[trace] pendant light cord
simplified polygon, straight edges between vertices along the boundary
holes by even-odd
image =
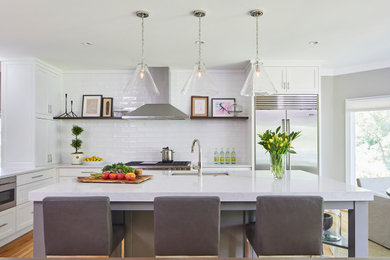
[[[199,18],[198,23],[198,50],[199,62],[199,66],[201,66],[202,53],[201,52],[201,43],[202,45],[201,38],[201,18],[199,15],[198,20]]]
[[[141,39],[142,51],[141,49],[142,55],[141,60],[141,64],[144,65],[144,17],[142,17],[142,31],[141,35],[142,34]]]
[[[258,28],[258,16],[256,16],[256,61],[258,64],[259,60],[259,43]]]

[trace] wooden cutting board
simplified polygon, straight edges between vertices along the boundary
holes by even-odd
[[[152,178],[153,175],[144,175],[140,176],[137,176],[135,180],[129,181],[131,180],[109,180],[111,179],[106,180],[100,179],[96,179],[89,177],[77,177],[77,182],[86,183],[111,183],[130,184],[138,184],[143,182]]]

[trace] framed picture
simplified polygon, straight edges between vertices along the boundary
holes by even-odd
[[[83,95],[82,112],[82,117],[101,117],[102,105],[102,95]]]
[[[233,115],[234,114],[229,114],[229,111],[232,111],[233,107],[232,107],[236,100],[234,99],[236,98],[213,98],[211,101],[211,109],[212,117],[232,117]]]
[[[109,97],[104,97],[102,103],[102,117],[112,117],[113,115],[113,98]]]
[[[191,96],[191,117],[208,117],[208,102],[209,98],[206,96]]]

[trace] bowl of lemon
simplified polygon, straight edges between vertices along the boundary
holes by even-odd
[[[85,157],[83,160],[83,164],[93,166],[99,166],[104,164],[104,162],[102,158],[97,156],[93,156],[89,157]]]

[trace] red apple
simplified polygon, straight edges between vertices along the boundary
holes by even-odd
[[[111,174],[107,171],[103,173],[102,174],[102,179],[107,180],[109,178],[109,174]]]
[[[125,178],[125,174],[124,173],[121,173],[117,174],[118,181],[119,180],[124,180]]]
[[[113,180],[117,179],[117,174],[115,173],[110,173],[109,176],[110,179]]]

